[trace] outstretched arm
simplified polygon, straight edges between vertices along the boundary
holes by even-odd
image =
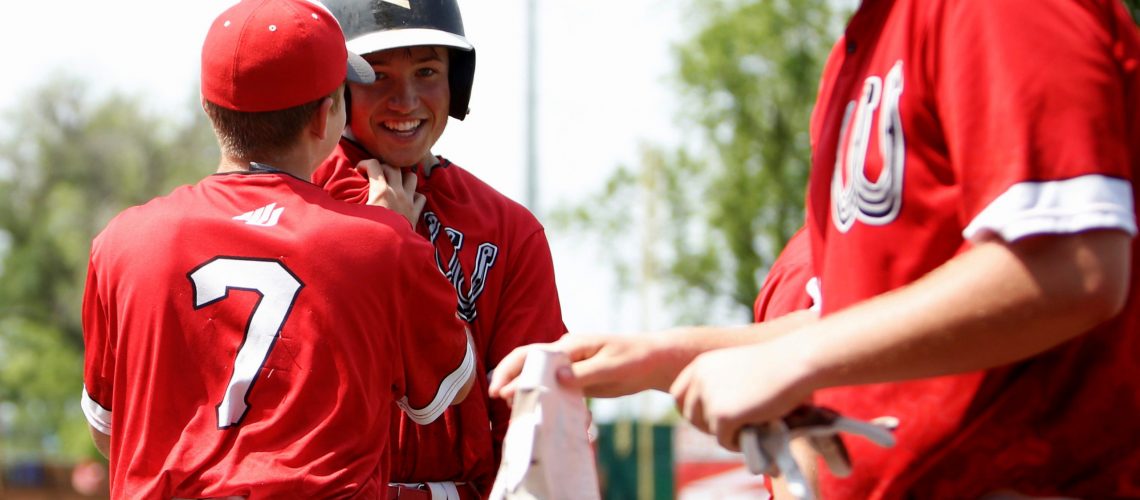
[[[568,353],[572,364],[570,369],[559,373],[559,380],[565,384],[580,388],[590,397],[616,397],[653,389],[665,391],[685,366],[700,353],[720,348],[745,345],[776,337],[814,320],[815,312],[804,310],[761,324],[730,328],[682,328],[659,333],[636,335],[594,335],[568,334],[554,343],[538,345]],[[514,382],[520,371],[528,349],[535,346],[524,346],[515,350],[505,357],[495,369],[489,389],[492,396],[511,400],[515,391]]]
[[[997,240],[982,241],[916,282],[831,315],[771,342],[710,352],[697,357],[670,388],[684,414],[696,426],[716,435],[721,445],[734,450],[739,430],[744,424],[769,421],[783,415],[819,388],[912,379],[985,369],[1024,359],[1071,339],[1117,314],[1124,305],[1130,276],[1131,236],[1121,231],[1105,230],[1068,235],[1031,237],[1010,244]],[[748,383],[726,384],[732,378]]]

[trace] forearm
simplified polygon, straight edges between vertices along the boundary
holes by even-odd
[[[910,285],[851,307],[804,328],[799,352],[808,366],[813,388],[910,379],[985,369],[1028,358],[1074,337],[1118,313],[1123,304],[1129,282],[1131,237],[1120,231],[1099,231],[1075,235],[1043,237],[1008,245],[1000,242],[983,242]]]
[[[717,349],[750,345],[774,339],[796,330],[818,320],[818,313],[810,310],[802,310],[762,323],[729,327],[681,327],[656,334],[652,334],[648,337],[659,360],[660,373],[655,377],[653,388],[667,392],[681,370],[700,354]]]

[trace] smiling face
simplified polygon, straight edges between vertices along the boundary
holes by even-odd
[[[421,161],[442,134],[447,124],[450,99],[448,80],[449,51],[441,46],[398,48],[369,54],[364,57],[376,72],[376,81],[370,85],[351,84],[351,121],[349,125],[354,136],[370,151],[388,164],[399,167],[409,167]]]

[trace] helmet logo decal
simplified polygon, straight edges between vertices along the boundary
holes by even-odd
[[[410,10],[411,8],[410,4],[410,0],[381,0],[381,1],[403,7]]]

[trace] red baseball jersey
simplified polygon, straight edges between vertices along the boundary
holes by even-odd
[[[233,495],[251,498],[386,498],[390,429],[398,406],[420,421],[429,422],[441,414],[476,366],[463,324],[454,313],[455,294],[435,267],[431,249],[402,218],[386,210],[335,201],[316,185],[277,171],[213,175],[116,216],[93,243],[83,310],[85,353],[84,412],[93,427],[111,436],[111,487],[113,498],[223,497]]]
[[[489,493],[497,469],[510,411],[504,401],[488,398],[486,374],[507,354],[520,345],[554,341],[567,331],[561,316],[550,251],[543,227],[530,212],[458,166],[442,158],[426,177],[420,172],[417,190],[428,200],[416,230],[435,246],[437,267],[449,278],[458,295],[458,314],[470,324],[480,370],[471,397],[448,411],[438,422],[422,427],[405,418],[394,430],[393,482],[457,481],[472,482],[485,494]],[[367,180],[354,169],[359,161],[372,157],[352,141],[345,139],[313,176],[314,183],[323,186],[337,199],[360,203],[367,201]]]
[[[812,307],[814,302],[812,294],[808,291],[814,284],[811,262],[810,239],[806,228],[801,228],[790,238],[781,252],[770,268],[754,303],[754,321],[758,323],[777,318],[794,312]]]
[[[822,285],[822,310],[825,315],[914,281],[966,249],[978,235],[995,234],[1008,241],[1040,234],[1063,234],[1105,228],[1135,233],[1135,178],[1140,166],[1140,36],[1118,0],[863,0],[827,63],[812,124],[813,163],[808,206],[814,269]],[[1096,498],[1140,497],[1140,343],[1136,292],[1132,293],[1122,315],[1071,341],[1025,361],[982,372],[913,381],[819,391],[816,402],[857,418],[899,416],[898,447],[883,450],[861,439],[847,439],[855,463],[852,477],[838,480],[824,473],[822,487],[829,498],[974,498],[1002,487],[1040,496],[1063,495]]]

